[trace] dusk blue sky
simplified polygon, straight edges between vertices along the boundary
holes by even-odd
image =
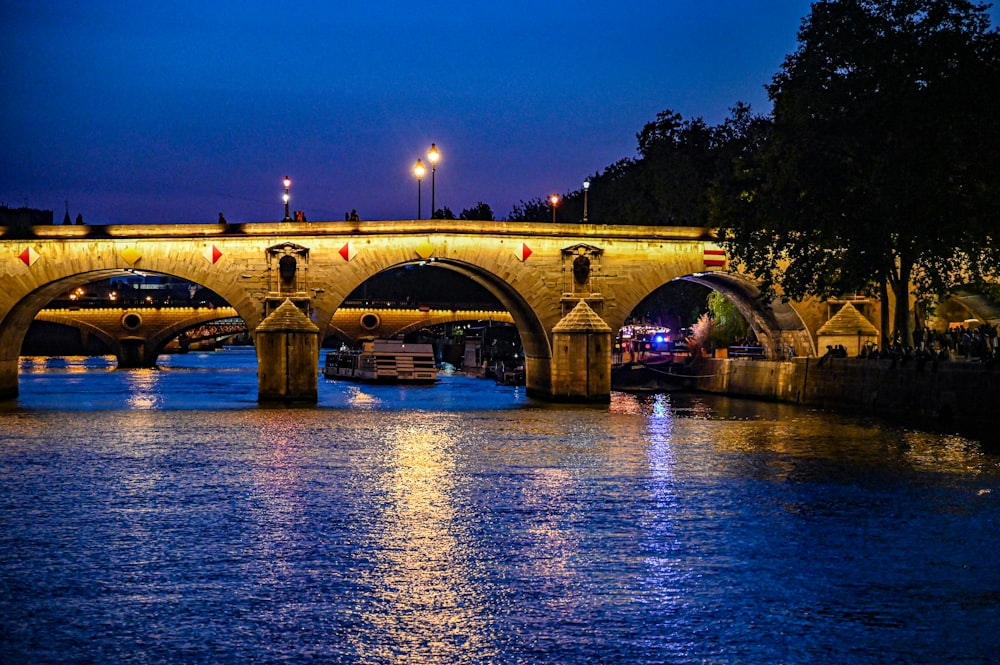
[[[457,213],[483,200],[502,218],[520,201],[578,189],[584,178],[637,151],[635,134],[665,108],[718,124],[738,100],[764,113],[771,108],[763,88],[796,46],[796,31],[810,7],[809,0],[511,1],[341,2],[44,1],[3,3],[0,25],[2,100],[0,119],[0,204],[53,210],[58,224],[68,201],[71,217],[82,213],[87,223],[214,222],[221,210],[231,222],[279,220],[283,215],[281,177],[293,178],[291,209],[304,211],[310,221],[343,220],[345,212],[356,208],[363,219],[408,219],[417,216],[417,184],[411,168],[434,141],[443,155],[436,176],[436,203]],[[430,217],[430,174],[423,181],[423,217]]]

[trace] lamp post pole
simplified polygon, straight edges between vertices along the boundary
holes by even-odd
[[[583,222],[587,224],[588,218],[588,195],[590,184],[591,184],[589,180],[583,182],[584,197],[583,208]]]
[[[432,199],[431,218],[434,218],[436,209],[435,194],[435,181],[436,165],[440,158],[440,154],[436,147],[436,143],[432,143],[427,156],[431,165],[432,181]]]
[[[290,177],[286,176],[283,181],[284,187],[284,193],[282,198],[284,202],[284,221],[290,221],[289,206],[290,196],[289,191],[291,183]]]
[[[422,178],[425,174],[426,170],[420,159],[418,159],[413,170],[418,182],[418,212],[417,219],[420,220],[422,214],[421,191],[421,184]]]
[[[550,200],[552,211],[552,220],[554,224],[556,221],[556,209],[560,199],[559,195],[554,194],[550,196]]]

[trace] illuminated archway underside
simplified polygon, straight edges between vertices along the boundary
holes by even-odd
[[[815,355],[815,346],[813,338],[798,312],[791,304],[776,298],[765,304],[756,285],[743,277],[732,273],[712,272],[684,276],[678,279],[703,285],[720,293],[730,300],[747,321],[762,345],[767,350],[768,358],[786,357],[790,349],[799,355]]]

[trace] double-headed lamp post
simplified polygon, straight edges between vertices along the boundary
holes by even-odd
[[[284,193],[282,197],[284,204],[284,221],[290,221],[289,205],[290,197],[289,191],[291,183],[291,179],[286,175],[283,181],[284,189]]]
[[[421,195],[421,184],[422,178],[425,174],[426,170],[420,159],[418,159],[413,169],[414,174],[418,181],[418,213],[417,220],[421,219],[422,212]]]
[[[560,197],[556,194],[551,195],[549,200],[551,205],[552,213],[552,220],[554,224],[556,221],[556,210],[558,203],[559,205]]]
[[[583,204],[583,222],[587,224],[588,218],[588,196],[589,188],[591,183],[588,179],[583,182],[584,201]]]
[[[434,218],[436,209],[435,206],[435,181],[436,165],[440,158],[440,154],[436,147],[436,143],[432,143],[427,156],[431,165],[432,181],[432,199],[431,218]]]

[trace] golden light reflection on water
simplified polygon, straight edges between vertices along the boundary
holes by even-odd
[[[570,527],[575,516],[551,509],[561,504],[560,498],[571,492],[573,481],[569,472],[564,468],[547,467],[536,469],[524,479],[524,501],[529,513],[533,518],[526,531],[531,535],[532,569],[527,573],[531,578],[545,580],[546,584],[558,587],[573,588],[576,571],[573,562],[579,552],[578,531]],[[549,600],[560,608],[567,598],[560,596]]]
[[[260,422],[260,435],[263,445],[256,452],[252,465],[253,486],[251,520],[253,532],[247,548],[255,553],[248,561],[263,590],[279,587],[282,579],[286,579],[295,566],[293,552],[303,544],[297,542],[298,525],[306,509],[302,504],[304,479],[302,477],[304,462],[301,446],[296,443],[298,429],[295,423],[289,420],[289,412],[274,411],[272,416]]]
[[[348,391],[347,401],[350,406],[356,408],[373,408],[377,406],[381,403],[381,399],[365,391],[364,387],[358,386],[351,386]]]
[[[376,608],[365,613],[365,622],[375,634],[385,636],[379,643],[380,652],[374,655],[382,662],[431,663],[458,662],[469,654],[481,654],[487,645],[481,630],[483,612],[481,594],[469,577],[471,562],[463,544],[468,538],[457,507],[453,433],[439,423],[428,421],[395,426],[381,434],[387,449],[389,469],[382,481],[386,495],[386,507],[379,520],[374,550],[381,554],[374,576]],[[356,635],[360,646],[372,642]]]
[[[128,391],[127,404],[130,408],[142,410],[156,408],[160,403],[161,398],[158,392],[159,370],[151,369],[133,369],[128,371],[128,377],[125,384]]]
[[[97,371],[115,371],[118,362],[114,356],[103,356],[20,356],[19,361],[19,372],[32,373],[52,372],[54,370],[69,374],[78,374],[91,373]]]
[[[986,467],[993,467],[996,463],[995,458],[991,460],[984,452],[980,444],[960,436],[945,436],[916,431],[917,432],[906,432],[903,439],[905,459],[916,469],[929,471],[962,474],[984,471]]]

